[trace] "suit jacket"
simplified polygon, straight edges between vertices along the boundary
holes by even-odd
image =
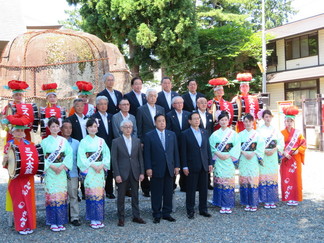
[[[98,131],[96,135],[104,139],[106,143],[109,148],[110,149],[111,149],[113,136],[112,121],[111,123],[112,115],[108,113],[107,112],[108,128],[108,134],[107,134],[104,123],[103,122],[99,113],[100,112],[96,112],[95,114],[90,117],[96,118],[99,120],[99,124]]]
[[[213,118],[212,114],[210,114],[207,110],[206,112],[206,129],[203,125],[202,120],[200,120],[200,124],[199,127],[206,130],[208,135],[209,138],[213,132],[214,122],[213,123]]]
[[[115,138],[119,137],[123,134],[122,133],[120,129],[120,124],[123,120],[123,117],[121,113],[119,112],[112,116],[112,120],[113,136]],[[132,121],[133,125],[133,129],[132,136],[138,137],[137,136],[137,130],[136,119],[134,115],[129,114],[129,120]]]
[[[114,90],[115,95],[117,100],[117,104],[115,105],[110,95],[107,90],[108,89],[104,89],[104,90],[97,94],[97,98],[99,96],[106,96],[108,99],[108,104],[107,113],[114,114],[116,114],[120,110],[118,106],[119,103],[122,98],[122,93],[120,91],[116,90]]]
[[[136,116],[137,130],[138,137],[140,138],[143,143],[144,137],[144,135],[148,132],[154,129],[155,129],[155,125],[151,116],[148,106],[148,104],[146,104],[138,108]],[[164,108],[158,105],[156,105],[156,114],[165,114]]]
[[[191,112],[196,109],[198,108],[196,107],[194,107],[192,100],[190,96],[189,92],[186,92],[186,93],[182,95],[182,97],[184,100],[184,107],[183,109],[187,111]],[[197,92],[196,99],[197,102],[197,99],[201,97],[205,97],[206,96],[201,93]]]
[[[127,180],[130,174],[130,169],[137,182],[139,179],[140,174],[144,174],[144,169],[143,154],[140,140],[132,135],[132,143],[131,154],[128,153],[127,147],[123,136],[120,136],[112,141],[112,145],[111,154],[114,177],[121,176],[123,181]]]
[[[174,132],[165,129],[165,147],[166,147],[165,151],[161,142],[160,137],[155,128],[153,131],[149,132],[145,135],[144,142],[144,162],[145,170],[152,169],[153,173],[152,177],[159,178],[163,178],[167,170],[169,174],[172,178],[174,175],[174,168],[179,168],[180,164],[178,148],[176,136]]]
[[[202,141],[201,147],[199,147],[197,140],[191,128],[190,128],[182,132],[181,137],[181,146],[180,144],[181,152],[181,163],[182,169],[187,166],[190,172],[198,172],[202,169],[207,172],[209,171],[209,165],[213,165],[210,145],[208,136],[206,130],[201,129]]]
[[[81,127],[78,119],[76,114],[73,114],[73,115],[67,118],[72,124],[72,132],[71,137],[79,141],[81,141],[83,139]]]
[[[171,104],[171,109],[169,108],[165,95],[163,91],[162,91],[158,93],[158,95],[157,99],[156,104],[162,106],[165,110],[166,115],[169,112],[174,109]],[[180,96],[179,95],[177,92],[173,91],[171,91],[171,100],[172,102],[172,98],[176,96]]]
[[[181,132],[189,128],[190,126],[189,121],[188,123],[188,118],[190,114],[190,112],[186,111],[183,110],[182,117],[182,128],[180,128],[180,124],[175,110],[173,110],[166,114],[167,122],[167,129],[172,131],[175,132],[176,135],[178,140],[178,144],[180,144],[180,138]]]
[[[135,116],[136,116],[136,113],[139,106],[140,108],[140,103],[138,101],[134,92],[132,91],[124,95],[124,99],[125,97],[130,103],[130,109],[129,113]],[[147,103],[146,96],[143,92],[141,95],[142,97],[142,102],[144,106]]]

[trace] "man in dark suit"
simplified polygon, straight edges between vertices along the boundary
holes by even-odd
[[[93,115],[92,116],[93,118],[98,119],[99,122],[98,131],[96,135],[104,139],[109,149],[111,149],[113,136],[113,132],[111,118],[112,120],[112,115],[106,112],[108,105],[108,100],[106,96],[98,96],[96,99],[96,104],[97,112]],[[116,197],[113,193],[113,174],[112,169],[109,169],[107,175],[105,187],[106,195],[108,198],[113,199]]]
[[[172,110],[173,110],[172,103],[172,101],[173,97],[178,96],[180,95],[176,92],[171,90],[172,86],[171,79],[168,77],[163,77],[161,82],[162,90],[162,91],[158,93],[158,96],[156,104],[162,106],[165,110],[165,112],[166,114]]]
[[[112,163],[116,184],[118,188],[117,200],[117,204],[118,226],[124,226],[125,210],[125,198],[126,192],[130,185],[131,189],[133,220],[133,222],[143,224],[147,223],[140,217],[138,196],[139,182],[144,179],[144,168],[142,148],[140,140],[132,135],[133,123],[129,120],[123,120],[120,124],[120,128],[123,135],[113,140],[112,145],[111,153]]]
[[[148,89],[146,94],[147,100],[148,103],[138,108],[136,116],[137,130],[137,132],[138,136],[141,140],[143,144],[145,134],[155,129],[154,117],[158,114],[165,114],[164,112],[164,108],[155,104],[157,99],[157,92],[153,89]],[[144,197],[149,197],[150,185],[150,184],[148,179],[146,175],[144,179],[141,183],[141,187],[143,192]]]
[[[191,126],[188,122],[188,118],[190,114],[190,112],[186,111],[183,110],[183,104],[184,102],[182,97],[180,96],[175,96],[172,100],[172,105],[174,109],[168,113],[167,112],[166,118],[167,116],[167,129],[172,131],[176,134],[178,142],[179,148],[181,143],[180,138],[181,132],[189,128]],[[186,191],[186,176],[180,170],[180,181],[179,179],[180,190],[184,192]],[[176,188],[176,184],[174,184],[174,189]]]
[[[143,82],[141,78],[137,77],[134,77],[131,81],[131,83],[132,91],[124,95],[124,99],[125,97],[130,103],[130,109],[129,113],[135,116],[138,108],[139,107],[146,104],[147,103],[146,96],[145,94],[141,93],[142,87]]]
[[[104,90],[97,94],[97,98],[99,96],[106,96],[108,100],[108,106],[106,111],[111,114],[115,114],[120,111],[118,106],[119,102],[122,98],[122,94],[120,91],[116,90],[113,89],[113,88],[115,81],[114,75],[110,73],[106,73],[103,77],[103,82],[105,83],[105,87],[106,87]]]
[[[212,113],[211,115],[207,110],[207,99],[203,97],[199,97],[197,101],[197,110],[200,116],[200,123],[199,127],[206,130],[207,132],[208,137],[210,137],[213,132],[214,125]],[[208,179],[208,188],[209,190],[213,190],[211,175],[209,172]]]
[[[207,217],[211,217],[207,210],[207,200],[208,188],[207,190],[208,172],[213,171],[213,164],[210,145],[208,136],[205,130],[199,128],[200,121],[200,117],[198,112],[194,112],[189,115],[189,122],[191,126],[190,128],[182,132],[181,139],[181,165],[184,173],[187,177],[186,206],[187,211],[187,215],[189,219],[193,219],[194,215],[195,199],[196,189],[198,186],[199,194],[199,211],[200,215]]]
[[[171,216],[172,208],[173,182],[173,177],[177,175],[179,171],[179,158],[177,140],[175,133],[166,129],[166,121],[165,116],[161,114],[157,114],[154,119],[155,121],[156,129],[146,134],[144,140],[144,162],[146,173],[151,179],[151,204],[154,218],[153,223],[159,223],[161,218],[171,222],[177,221]],[[163,200],[163,206],[161,205]]]
[[[187,83],[188,92],[187,92],[184,94],[182,96],[184,100],[184,110],[191,112],[197,109],[197,102],[196,104],[197,99],[201,97],[206,97],[201,93],[197,92],[197,83],[194,79],[190,79]]]

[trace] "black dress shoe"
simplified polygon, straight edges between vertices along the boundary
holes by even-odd
[[[153,221],[154,224],[160,223],[160,218],[154,218]]]
[[[112,192],[111,194],[107,194],[106,197],[110,199],[115,199],[116,198],[114,194]]]
[[[208,189],[211,190],[215,189],[212,187],[214,186],[209,185],[208,184]]]
[[[81,202],[81,199],[78,195],[78,202]]]
[[[80,226],[81,224],[79,220],[74,220],[70,223],[75,226]]]
[[[194,219],[194,213],[192,212],[190,213],[187,214],[187,215],[189,219]]]
[[[117,225],[121,227],[125,226],[124,225],[124,220],[123,219],[119,219],[118,224]]]
[[[176,219],[170,216],[166,216],[168,217],[163,217],[164,220],[166,220],[170,222],[175,222],[176,220]]]
[[[82,200],[85,200],[86,199],[84,194],[83,196],[82,194]]]
[[[143,195],[145,197],[150,197],[150,193],[148,192],[144,192]]]
[[[205,217],[211,217],[212,215],[207,212],[202,212],[199,214]]]
[[[133,220],[132,221],[136,223],[142,224],[146,224],[146,223],[143,219],[139,217],[140,218],[133,218]]]

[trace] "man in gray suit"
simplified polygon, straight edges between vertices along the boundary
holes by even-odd
[[[140,217],[138,196],[139,182],[144,179],[144,170],[143,157],[141,143],[139,139],[133,136],[131,136],[133,127],[133,123],[129,120],[123,120],[120,125],[123,135],[113,140],[112,145],[111,157],[115,180],[118,188],[117,203],[117,212],[119,220],[117,226],[124,226],[125,210],[125,195],[130,183],[132,195],[132,202],[133,222],[141,224],[147,223]]]
[[[119,107],[120,111],[112,116],[112,125],[114,138],[120,137],[123,134],[120,128],[120,125],[123,120],[130,120],[133,124],[133,131],[131,135],[137,137],[137,132],[136,119],[133,115],[129,113],[130,107],[130,103],[126,98],[122,98],[119,103]]]

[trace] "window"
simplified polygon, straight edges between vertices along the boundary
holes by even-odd
[[[311,34],[305,35],[298,37],[293,38],[291,39],[287,39],[285,43],[286,53],[286,60],[296,59],[299,58],[311,56],[318,55],[318,35],[317,33],[313,33]]]
[[[306,80],[308,81],[303,81],[295,82],[285,83],[285,99],[288,100],[294,100],[296,105],[300,108],[302,107],[302,100],[305,99],[311,99],[316,98],[317,93],[319,93],[318,88],[318,81],[316,80]]]
[[[267,54],[267,66],[277,65],[277,59],[276,46],[276,42],[270,42],[272,43],[268,43],[266,48],[268,53]]]

